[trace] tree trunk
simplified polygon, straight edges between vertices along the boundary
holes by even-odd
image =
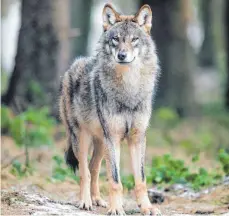
[[[225,26],[226,30],[225,28],[226,36],[225,34],[226,44],[226,56],[227,54],[226,59],[227,63],[226,67],[227,77],[226,94],[226,106],[229,111],[229,1],[227,0],[226,0],[225,7],[225,12],[226,10],[225,17]]]
[[[86,0],[88,1],[80,0],[71,0],[71,27],[74,29],[79,31],[79,34],[76,34],[77,37],[72,36],[71,42],[71,46],[72,50],[71,51],[71,56],[72,60],[77,56],[85,56],[87,53],[88,35],[89,33],[90,19],[92,0]]]
[[[157,106],[169,106],[175,109],[182,116],[193,114],[194,102],[192,77],[191,75],[194,64],[194,54],[188,42],[186,34],[186,19],[184,19],[184,10],[183,0],[142,0],[142,4],[148,4],[152,7],[153,16],[152,35],[157,47],[161,69],[161,77],[159,81],[159,86],[156,101]]]
[[[70,0],[55,0],[55,4],[53,4],[54,8],[53,17],[53,24],[56,30],[58,36],[59,46],[58,59],[57,63],[58,73],[62,76],[71,63],[70,58],[70,43],[69,38],[71,37],[70,18]],[[61,14],[61,18],[60,20],[60,16]]]
[[[59,85],[59,76],[56,69],[56,65],[58,46],[58,41],[52,22],[52,6],[51,4],[52,0],[22,0],[21,22],[21,26],[19,34],[17,52],[15,60],[15,66],[12,74],[7,92],[2,101],[15,108],[14,102],[20,107],[20,112],[28,108],[28,106],[34,106],[39,107],[45,105],[51,106],[53,112],[55,109],[57,90]]]
[[[215,57],[216,59],[214,48],[214,43],[213,30],[212,26],[214,22],[213,21],[213,16],[214,4],[213,0],[201,0],[200,3],[200,12],[202,20],[204,32],[204,40],[201,47],[199,54],[199,62],[200,66],[205,67],[212,67],[216,66]]]

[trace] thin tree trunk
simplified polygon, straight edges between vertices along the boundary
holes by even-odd
[[[73,29],[77,29],[79,30],[79,34],[77,37],[73,37],[71,40],[71,48],[72,46],[71,54],[71,58],[73,59],[77,56],[85,56],[87,53],[88,35],[89,33],[90,19],[92,0],[86,0],[88,1],[80,0],[71,0],[71,26]]]
[[[157,95],[156,104],[160,106],[169,106],[175,109],[182,116],[186,116],[192,114],[195,107],[193,91],[192,71],[194,68],[194,54],[187,40],[186,31],[187,20],[183,17],[184,15],[182,0],[143,0],[141,4],[148,4],[152,7],[153,15],[152,36],[156,43],[161,67],[161,77],[159,81],[159,86]]]
[[[15,66],[10,81],[8,90],[6,94],[3,98],[3,102],[13,107],[13,102],[16,100],[20,102],[20,106],[23,110],[28,108],[28,106],[35,106],[39,107],[45,105],[50,106],[54,111],[53,106],[59,83],[59,76],[56,69],[56,65],[58,46],[58,41],[52,22],[52,0],[22,0],[22,9],[21,13],[22,17],[21,22],[21,26],[19,34],[17,52],[15,60]]]
[[[205,67],[212,67],[216,66],[215,57],[216,59],[214,48],[214,43],[213,30],[212,26],[214,22],[213,21],[213,16],[214,4],[213,0],[201,0],[200,3],[200,11],[203,25],[204,33],[204,40],[199,53],[199,62],[200,66]]]
[[[70,0],[55,0],[55,4],[53,4],[54,8],[53,19],[53,23],[57,32],[59,43],[58,63],[58,71],[62,76],[70,64],[70,43],[69,39],[72,35],[71,36],[70,19]],[[60,13],[61,15],[61,20],[60,17]]]
[[[225,7],[225,30],[226,36],[225,34],[226,44],[226,52],[227,58],[226,56],[227,63],[226,67],[227,75],[227,79],[226,92],[226,96],[225,100],[227,109],[229,110],[229,1],[227,0],[226,0]]]

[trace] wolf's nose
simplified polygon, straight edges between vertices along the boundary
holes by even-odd
[[[123,52],[119,52],[118,55],[118,59],[122,61],[126,58],[127,54],[126,53],[122,51]]]

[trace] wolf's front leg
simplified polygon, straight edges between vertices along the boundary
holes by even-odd
[[[138,204],[141,209],[141,213],[145,215],[158,215],[156,214],[160,212],[157,209],[152,206],[149,200],[147,191],[146,182],[146,178],[144,172],[145,149],[146,145],[145,132],[140,130],[141,129],[133,128],[131,132],[131,135],[128,140],[128,143],[130,151],[132,167],[135,181],[135,192]]]
[[[108,214],[115,215],[125,215],[125,213],[123,209],[122,194],[123,188],[121,183],[119,170],[120,170],[119,166],[120,160],[120,144],[119,140],[108,140],[106,143],[105,156],[106,162],[107,172],[109,183],[109,193],[110,201],[109,199],[110,208],[108,212]]]
[[[92,210],[92,204],[90,192],[90,185],[91,177],[90,172],[88,168],[88,159],[87,161],[88,155],[88,149],[91,141],[91,137],[86,131],[82,130],[79,133],[79,148],[77,152],[77,157],[79,161],[79,165],[80,183],[80,195],[79,208],[82,209],[88,210]]]

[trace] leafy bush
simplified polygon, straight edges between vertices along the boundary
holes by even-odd
[[[129,176],[124,176],[122,177],[122,181],[123,187],[127,189],[128,191],[134,188],[134,179],[133,175],[127,175]]]
[[[40,109],[39,110],[31,108],[24,112],[16,116],[11,120],[9,130],[10,134],[14,139],[16,143],[20,146],[28,142],[30,147],[33,146],[39,146],[43,144],[51,144],[52,142],[52,131],[53,127],[55,124],[55,120],[51,117],[49,115],[49,111],[47,107]]]
[[[178,114],[172,109],[167,107],[163,107],[155,111],[154,116],[154,118],[157,123],[158,124],[164,127],[166,127],[166,128],[175,126],[180,120]]]
[[[155,157],[152,161],[152,167],[149,174],[147,181],[156,184],[172,184],[176,183],[189,184],[192,188],[197,190],[201,188],[202,187],[204,187],[216,184],[222,177],[220,173],[218,172],[209,172],[205,169],[203,168],[199,168],[198,172],[191,172],[189,168],[190,167],[185,166],[184,162],[185,161],[172,158],[171,155],[167,154],[166,155]],[[199,156],[195,155],[192,161],[194,162],[198,161],[198,157]]]
[[[151,167],[146,167],[147,182],[155,184],[162,186],[168,184],[176,184],[174,183],[186,184],[190,186],[195,190],[199,190],[202,188],[214,185],[218,183],[223,177],[223,171],[226,176],[229,175],[229,154],[223,149],[218,152],[218,159],[222,167],[222,170],[218,169],[210,172],[205,169],[201,167],[196,172],[192,172],[188,166],[186,166],[183,160],[173,159],[171,155],[167,154],[153,158]],[[132,175],[124,176],[122,178],[123,187],[130,190],[134,188],[134,179]],[[193,166],[199,159],[199,155],[195,154],[192,159]]]
[[[32,174],[34,170],[34,168],[30,166],[28,167],[26,167],[17,160],[14,160],[12,164],[12,167],[10,171],[12,174],[20,178],[27,176]]]
[[[2,131],[4,129],[7,129],[5,130],[9,129],[11,120],[13,117],[11,110],[4,106],[1,106],[1,127]]]
[[[1,107],[1,116],[2,120],[1,129],[6,130],[13,139],[18,146],[24,146],[25,148],[26,162],[26,166],[29,166],[29,159],[28,148],[43,145],[51,144],[53,140],[52,137],[53,126],[55,125],[55,119],[49,116],[49,109],[45,107],[39,109],[31,108],[24,112],[18,115],[13,115],[12,111],[6,107]]]
[[[68,178],[71,179],[72,179],[77,182],[79,182],[79,177],[75,175],[72,169],[66,166],[63,158],[57,155],[56,155],[54,156],[53,157],[54,167],[52,172],[52,176],[51,180],[55,182],[55,181],[59,181],[61,182]]]
[[[218,156],[218,160],[220,161],[222,168],[224,172],[228,177],[229,173],[229,154],[223,149],[222,148],[219,152]]]

